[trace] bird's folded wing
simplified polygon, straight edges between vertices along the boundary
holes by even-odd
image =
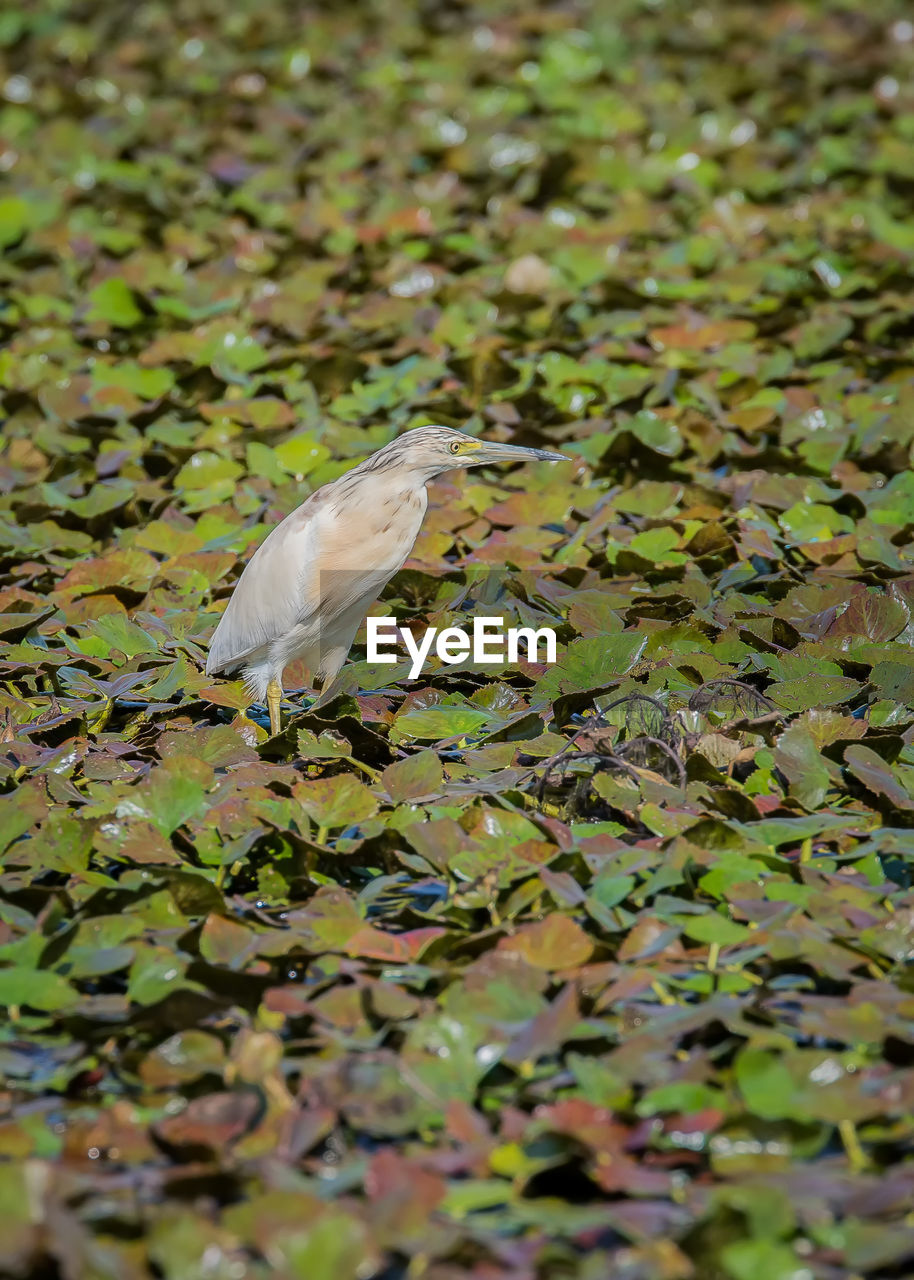
[[[337,489],[331,484],[318,491],[271,532],[248,563],[213,636],[206,668],[207,674],[244,665],[276,640],[288,638],[295,629],[297,640],[335,645],[341,642],[334,623],[346,621],[343,630],[356,629],[351,616],[368,607],[408,556],[422,521],[427,501],[424,485],[397,504],[365,482],[359,491],[340,508]]]
[[[301,518],[301,507],[270,533],[248,562],[212,638],[206,668],[207,674],[240,666],[266,646],[287,634],[300,621],[304,604],[302,584],[312,557],[313,521]]]

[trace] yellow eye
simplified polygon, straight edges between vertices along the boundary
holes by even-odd
[[[449,449],[451,453],[456,454],[460,452],[461,447],[460,443],[455,441],[449,445]]]

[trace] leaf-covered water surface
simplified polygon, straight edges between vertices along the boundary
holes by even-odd
[[[914,905],[914,480],[914,223],[914,24],[903,0],[695,5],[642,0],[173,4],[44,0],[0,13],[0,390],[4,420],[0,464],[0,1002],[0,1272],[58,1280],[555,1280],[900,1280],[914,1269]],[[558,662],[375,670],[357,645],[332,700],[286,707],[287,729],[272,741],[239,681],[204,676],[206,645],[245,558],[284,513],[403,430],[432,421],[565,453],[569,464],[456,473],[433,483],[425,527],[383,610],[418,625],[449,625],[473,593],[523,625],[556,627]]]

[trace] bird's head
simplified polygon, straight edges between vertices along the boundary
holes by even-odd
[[[379,465],[400,465],[404,471],[421,474],[425,480],[449,470],[490,464],[529,461],[570,461],[565,455],[552,451],[510,445],[477,439],[450,428],[438,425],[415,428],[403,434],[369,460],[369,465],[377,459]]]

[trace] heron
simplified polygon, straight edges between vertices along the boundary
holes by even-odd
[[[357,631],[380,592],[407,559],[417,538],[428,504],[427,482],[454,468],[527,461],[569,461],[562,453],[481,440],[447,427],[435,425],[410,429],[337,479],[319,488],[272,530],[247,563],[213,635],[205,668],[207,675],[241,671],[251,700],[268,705],[271,736],[280,733],[283,672],[292,661],[302,660],[324,695],[342,668]]]

